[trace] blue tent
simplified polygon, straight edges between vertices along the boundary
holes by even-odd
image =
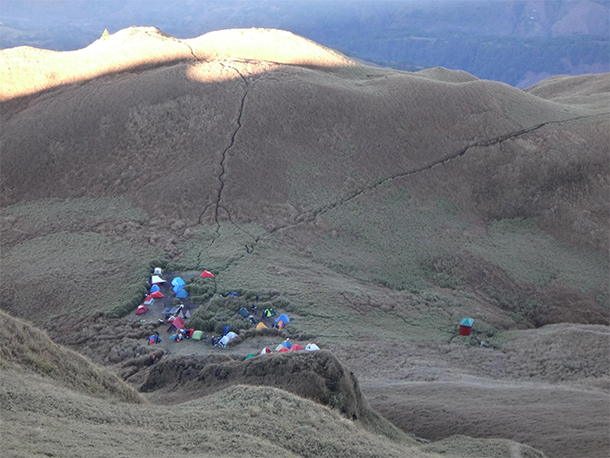
[[[275,322],[278,323],[279,321],[283,321],[284,324],[288,324],[290,321],[289,317],[285,314],[281,314],[278,318],[275,319]]]
[[[150,292],[150,293],[157,292],[155,291],[160,291],[160,286],[159,288],[158,284],[155,284],[151,287]]]
[[[460,323],[460,326],[463,326],[472,327],[474,320],[475,319],[469,318],[463,318]]]
[[[237,297],[240,295],[236,292],[231,292],[227,295],[233,297]]]
[[[249,314],[250,315],[247,309],[242,307],[243,308],[240,308],[238,312],[239,314],[240,315],[245,318],[248,318]]]
[[[185,284],[185,282],[182,278],[178,277],[177,277],[173,279],[171,283],[173,286],[173,291],[176,292],[182,288]]]
[[[291,342],[285,341],[281,343],[283,344],[282,345],[287,348],[291,348],[292,346]]]
[[[188,297],[188,293],[186,290],[182,289],[181,289],[176,292],[176,298],[184,298]]]
[[[230,330],[230,326],[226,325],[224,325],[223,328],[223,335],[226,335]]]

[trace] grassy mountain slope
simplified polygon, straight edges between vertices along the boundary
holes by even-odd
[[[528,92],[443,69],[412,73],[363,66],[290,33],[266,30],[222,31],[191,40],[177,40],[153,29],[128,29],[81,50],[36,62],[36,49],[2,50],[3,80],[1,198],[2,308],[42,325],[57,339],[103,363],[116,364],[139,355],[146,329],[137,327],[132,311],[143,296],[151,265],[161,262],[173,271],[212,269],[215,273],[214,292],[245,290],[261,295],[274,293],[293,319],[288,328],[295,332],[313,334],[318,342],[351,362],[371,393],[393,378],[468,383],[474,378],[523,381],[534,367],[534,390],[548,383],[605,391],[607,371],[570,369],[561,351],[544,352],[563,336],[544,326],[560,322],[608,325],[608,133],[607,86],[601,77],[579,77],[539,83]],[[457,337],[457,324],[464,315],[475,318],[474,338]],[[528,440],[543,435],[530,411],[521,409],[532,429]],[[567,438],[579,436],[563,422],[552,433]],[[514,337],[527,330],[550,345]],[[575,449],[545,441],[548,453]],[[469,412],[475,436],[484,418]],[[81,60],[92,63],[81,74],[71,72]],[[598,450],[604,445],[599,428],[592,426]],[[485,363],[455,365],[451,356]],[[110,319],[97,313],[114,311],[127,317]],[[505,355],[523,356],[524,364],[511,363]],[[531,344],[545,354],[524,354]],[[512,438],[513,432],[499,428],[496,435]],[[242,356],[248,351],[238,345],[230,351]],[[66,334],[66,329],[81,324],[82,330]],[[412,353],[418,357],[408,361],[401,356]]]
[[[95,366],[80,354],[54,344],[45,333],[18,319],[11,317],[0,310],[0,366],[3,372],[20,373],[22,377],[32,378],[41,384],[55,385],[82,395],[91,396],[114,402],[143,403],[145,399],[113,374]]]

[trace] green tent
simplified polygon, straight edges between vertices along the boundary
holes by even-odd
[[[249,354],[245,356],[244,360],[245,360],[256,357],[258,355],[254,354]]]
[[[200,340],[204,338],[204,336],[203,331],[199,330],[198,330],[193,333],[192,338],[194,340]]]

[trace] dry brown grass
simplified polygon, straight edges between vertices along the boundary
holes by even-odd
[[[74,392],[107,400],[134,403],[141,403],[145,400],[130,387],[113,374],[96,366],[81,355],[75,352],[59,346],[51,341],[45,333],[27,324],[0,311],[0,367],[3,371],[8,370],[21,372],[21,377],[30,377],[34,374],[47,383],[65,388]]]
[[[36,310],[49,273],[58,278],[39,321],[67,310],[87,314],[98,305],[89,294],[103,290],[111,276],[117,288],[134,289],[119,277],[161,251],[178,266],[216,268],[218,287],[281,291],[294,308],[296,331],[315,332],[327,347],[333,346],[368,385],[372,378],[465,382],[470,376],[548,382],[599,389],[606,387],[603,354],[577,347],[581,330],[564,342],[562,332],[535,331],[508,344],[501,332],[491,348],[472,348],[451,338],[460,316],[473,314],[484,332],[539,324],[510,315],[528,311],[526,296],[548,294],[555,320],[606,322],[608,292],[598,279],[607,277],[608,205],[608,143],[607,86],[602,76],[556,79],[524,91],[440,69],[414,74],[354,65],[343,57],[290,34],[263,30],[220,32],[189,41],[176,40],[149,29],[129,29],[79,52],[54,54],[24,49],[2,52],[4,95],[15,98],[2,104],[1,194],[3,208],[3,299],[16,314]],[[45,322],[53,336],[105,364],[126,364],[123,374],[137,372],[148,351],[142,343],[150,327],[74,314],[70,320]],[[604,451],[598,405],[578,395],[570,398],[587,433],[562,422],[560,432],[566,443],[591,438],[591,453]],[[104,432],[117,435],[135,454],[155,451],[143,440],[149,433],[138,415],[120,411],[118,419],[102,408],[108,424],[133,421],[120,432],[110,425]],[[550,409],[525,421],[532,442],[547,434],[548,418],[565,407],[554,403]],[[94,216],[91,208],[122,195],[136,214]],[[485,427],[472,426],[473,435],[510,435],[511,416]],[[479,290],[477,276],[488,275],[494,285],[515,288],[517,299]],[[473,269],[430,270],[436,261],[459,254]],[[461,418],[443,415],[429,428],[433,433],[462,426]],[[97,435],[68,420],[107,455],[115,454]],[[243,411],[250,420],[265,413],[264,407],[249,397]],[[66,215],[54,199],[84,198]],[[280,448],[266,442],[270,456],[302,452]],[[309,454],[333,455],[334,439]],[[518,222],[538,229],[497,232]],[[66,415],[58,410],[41,421],[45,426]],[[39,439],[45,435],[27,427],[21,430]],[[22,400],[37,401],[35,386]],[[490,403],[503,392],[489,391]],[[581,359],[591,364],[585,368],[574,366]],[[170,437],[161,432],[156,447]],[[64,456],[69,439],[56,452]],[[16,413],[10,425],[22,425]],[[252,441],[250,432],[235,433]],[[40,73],[36,59],[48,67]],[[84,72],[74,72],[77,60]]]

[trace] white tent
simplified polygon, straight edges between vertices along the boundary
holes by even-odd
[[[261,355],[263,354],[267,354],[271,353],[271,350],[268,348],[266,347],[262,349],[260,353]]]
[[[162,279],[162,278],[157,275],[152,275],[150,283],[152,284],[165,283],[166,281]]]
[[[313,343],[309,343],[305,348],[306,351],[316,351],[321,349],[316,345],[316,344],[312,342]]]
[[[155,267],[154,270],[154,275],[162,275],[162,268],[158,267]]]
[[[237,335],[237,334],[233,332],[228,332],[225,336],[224,335],[220,341],[220,343],[224,346],[226,346],[229,341],[238,336]]]

